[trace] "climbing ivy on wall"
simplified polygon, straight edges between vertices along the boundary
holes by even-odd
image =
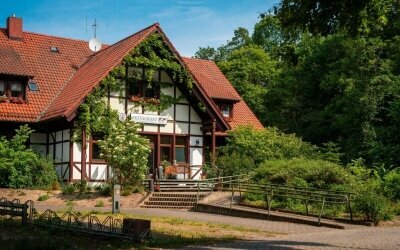
[[[86,128],[86,134],[89,135],[93,133],[97,133],[107,135],[111,126],[114,122],[118,122],[118,112],[111,109],[105,99],[109,90],[110,91],[122,93],[125,89],[125,85],[121,84],[120,80],[124,80],[127,85],[133,82],[141,81],[152,85],[154,72],[160,70],[164,70],[172,79],[175,84],[180,85],[191,94],[193,83],[189,73],[180,63],[176,55],[170,51],[160,34],[154,33],[147,38],[124,58],[122,64],[113,69],[91,93],[86,98],[84,102],[80,105],[76,122],[76,127],[74,131],[74,141],[80,141],[82,128]],[[179,101],[181,97],[176,97],[160,93],[160,99],[149,98],[151,99],[140,98],[134,101],[135,106],[142,106],[145,110],[152,111],[163,111]],[[127,67],[139,67],[145,69],[144,74],[133,73],[128,79],[126,71]],[[168,82],[160,82],[160,87],[163,88],[173,86],[173,84]]]

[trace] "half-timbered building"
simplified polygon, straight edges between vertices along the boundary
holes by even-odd
[[[125,56],[152,34],[159,34],[169,49],[174,54],[181,65],[189,72],[194,84],[190,91],[192,97],[186,98],[187,91],[173,82],[173,77],[163,70],[156,71],[153,76],[153,82],[170,82],[168,86],[157,85],[157,89],[150,89],[139,83],[133,86],[123,79],[119,79],[124,88],[118,92],[109,91],[106,97],[108,103],[112,108],[138,122],[143,124],[141,134],[150,140],[152,149],[149,159],[149,173],[157,174],[161,165],[166,162],[177,167],[176,178],[181,179],[199,179],[201,174],[201,167],[209,154],[215,154],[216,147],[223,142],[227,131],[242,125],[251,125],[261,129],[262,125],[213,61],[181,57],[166,36],[158,24],[154,24],[114,44],[105,46],[98,52],[92,52],[85,41],[23,31],[23,23],[21,18],[9,17],[5,28],[0,28],[0,136],[11,137],[20,125],[28,124],[35,130],[30,139],[30,147],[36,152],[53,160],[57,172],[61,179],[68,181],[86,179],[92,182],[105,181],[110,175],[110,169],[100,157],[96,134],[88,136],[83,132],[80,142],[74,142],[71,138],[79,107],[85,99],[110,71],[121,64]],[[180,99],[163,111],[149,111],[134,103],[137,98],[155,100],[161,92]],[[140,67],[128,67],[125,75],[147,71]],[[203,104],[200,111],[198,103]]]

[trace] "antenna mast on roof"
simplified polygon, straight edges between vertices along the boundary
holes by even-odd
[[[94,52],[98,52],[101,48],[102,45],[100,41],[96,38],[97,34],[97,29],[99,25],[98,24],[96,20],[96,18],[93,24],[92,23],[92,27],[94,30],[94,36],[89,42],[89,48]]]

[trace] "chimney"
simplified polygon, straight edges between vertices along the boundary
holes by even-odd
[[[15,15],[8,17],[7,22],[7,31],[9,39],[18,40],[22,40],[22,24],[23,26],[22,18],[15,17]]]

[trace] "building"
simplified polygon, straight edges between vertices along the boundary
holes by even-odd
[[[167,82],[172,83],[167,87],[158,87],[158,96],[141,85],[126,84],[125,78],[120,81],[125,90],[118,93],[109,91],[106,98],[111,107],[143,124],[142,134],[150,139],[152,150],[149,160],[149,173],[156,173],[163,162],[178,165],[177,178],[200,178],[202,164],[209,153],[213,154],[217,145],[223,141],[227,131],[235,128],[240,125],[251,125],[261,129],[262,125],[216,65],[210,61],[181,57],[170,42],[158,24],[154,24],[112,45],[103,46],[99,52],[92,52],[86,41],[58,37],[23,31],[22,18],[8,17],[6,28],[0,28],[0,135],[12,136],[16,128],[23,124],[28,124],[35,130],[30,139],[30,146],[34,151],[53,159],[58,174],[63,180],[72,181],[86,178],[93,182],[102,181],[108,178],[110,171],[106,163],[99,158],[95,135],[87,137],[83,132],[82,143],[73,142],[71,138],[80,105],[85,101],[85,97],[115,68],[124,63],[123,59],[152,34],[158,34],[181,66],[188,71],[193,83],[190,98],[186,96],[187,91],[176,85],[171,75],[163,70],[157,70],[153,76],[152,82]],[[137,98],[146,101],[149,96],[152,100],[157,99],[160,93],[182,98],[161,112],[147,111],[143,106],[137,105]],[[143,72],[147,69],[126,66],[126,79],[135,72]]]

